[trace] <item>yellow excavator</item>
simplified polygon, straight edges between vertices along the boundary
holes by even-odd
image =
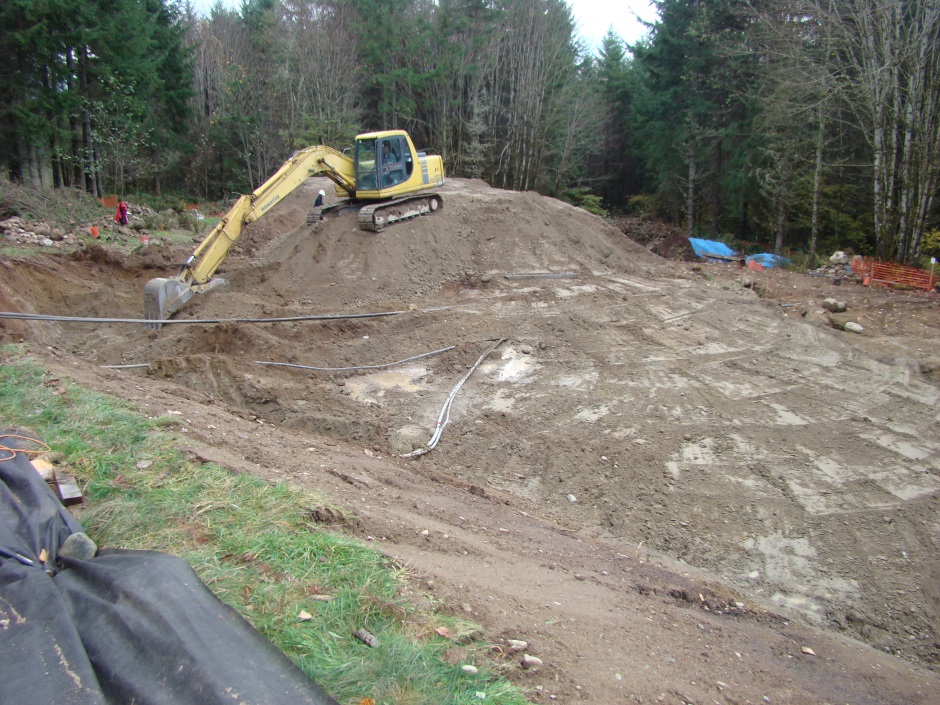
[[[357,208],[360,228],[377,233],[394,222],[436,212],[444,205],[440,194],[427,191],[444,184],[443,157],[416,150],[407,131],[394,130],[358,134],[352,157],[328,146],[314,146],[298,151],[269,179],[251,194],[242,196],[189,257],[176,277],[151,279],[145,286],[144,305],[146,319],[154,322],[149,327],[158,328],[197,293],[205,293],[227,281],[213,276],[246,225],[258,219],[308,178],[315,175],[324,175],[334,182],[338,203],[311,208],[306,219],[310,224],[353,207]]]

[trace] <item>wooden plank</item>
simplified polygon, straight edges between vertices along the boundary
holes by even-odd
[[[59,496],[63,504],[67,506],[83,503],[84,499],[79,488],[78,484],[73,476],[61,473],[57,475],[57,488]]]

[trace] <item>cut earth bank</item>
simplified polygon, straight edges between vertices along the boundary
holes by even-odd
[[[171,324],[156,332],[130,324],[0,321],[0,339],[31,342],[46,365],[86,386],[128,399],[152,416],[173,413],[193,458],[327,492],[354,517],[346,528],[410,568],[415,592],[482,623],[488,640],[527,639],[544,666],[523,672],[506,655],[507,670],[538,701],[710,703],[940,703],[940,462],[937,301],[934,295],[862,287],[788,272],[669,262],[650,253],[601,219],[550,198],[491,189],[479,181],[449,180],[443,211],[372,234],[359,231],[353,213],[309,228],[304,216],[323,180],[312,179],[246,231],[222,267],[230,284],[192,302],[177,320],[226,319],[225,323]],[[0,310],[88,317],[141,318],[144,282],[155,276],[171,276],[190,252],[159,245],[123,256],[97,243],[74,253],[1,263]],[[857,336],[819,324],[818,303],[830,295],[843,300],[865,331]],[[397,457],[427,444],[451,392],[497,341],[455,396],[438,447],[416,460]],[[397,312],[391,316],[238,324],[227,319]]]

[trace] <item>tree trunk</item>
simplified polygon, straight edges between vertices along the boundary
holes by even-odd
[[[694,237],[695,215],[696,162],[695,160],[696,142],[694,123],[690,127],[690,137],[688,147],[688,180],[686,209],[687,213],[687,237]]]
[[[815,266],[815,258],[818,241],[819,225],[819,211],[821,195],[823,163],[823,148],[825,136],[825,117],[821,107],[819,112],[817,137],[813,192],[811,237],[809,255],[809,266]]]
[[[895,52],[900,50],[900,41],[898,36],[890,37],[886,44],[885,54],[891,58],[890,84],[888,91],[893,109],[891,122],[885,126],[886,134],[890,135],[888,142],[890,150],[883,162],[887,176],[887,183],[884,194],[885,198],[885,229],[886,250],[890,252],[899,235],[898,226],[899,217],[896,208],[897,185],[899,162],[899,134],[902,124],[900,73],[901,69],[899,58],[895,56]],[[893,27],[895,35],[899,35],[903,21],[899,14],[888,17],[888,26]],[[892,5],[896,9],[898,5]]]
[[[711,216],[711,225],[710,232],[712,239],[717,239],[718,231],[720,200],[720,183],[722,168],[722,139],[719,137],[716,144],[715,165],[715,172],[712,191]]]
[[[50,141],[50,149],[52,154],[53,188],[60,188],[64,187],[63,173],[61,159],[59,155],[59,151],[57,137],[57,130],[54,129]]]
[[[899,207],[899,218],[897,251],[896,260],[903,263],[908,262],[911,254],[909,247],[911,243],[909,235],[909,219],[912,196],[911,192],[914,187],[910,153],[912,148],[914,119],[912,98],[914,93],[913,74],[909,80],[908,93],[906,97],[906,114],[901,163],[901,197]]]
[[[27,144],[27,159],[30,181],[33,188],[38,190],[42,187],[41,170],[41,166],[38,162],[37,150],[34,142],[31,139]]]
[[[100,162],[97,146],[92,139],[92,174],[93,190],[92,192],[95,197],[100,199],[104,196],[103,185],[101,179],[101,172],[98,166]]]
[[[885,209],[883,191],[883,144],[884,140],[882,127],[880,123],[880,113],[883,111],[879,108],[875,118],[874,141],[874,181],[873,185],[874,191],[873,196],[874,202],[873,206],[874,226],[876,241],[876,250],[879,257],[885,259],[886,245],[884,238],[885,216]]]
[[[912,250],[914,258],[919,256],[922,239],[926,223],[927,214],[932,212],[933,206],[940,182],[940,169],[935,163],[933,169],[933,174],[925,179],[925,183],[923,187],[921,198],[919,199],[918,210],[913,233],[913,243]],[[940,133],[938,133],[938,140],[940,140]],[[940,153],[936,156],[940,160]]]
[[[742,240],[746,240],[748,235],[749,221],[749,201],[745,198],[742,204],[741,213],[741,218],[739,226],[739,238]]]
[[[95,179],[94,161],[93,156],[90,117],[87,107],[83,105],[81,109],[82,139],[82,156],[81,161],[84,180],[84,188],[86,192],[94,194],[97,190]],[[88,94],[87,71],[87,47],[82,47],[79,57],[79,68],[80,94],[83,98]]]
[[[67,118],[69,125],[69,133],[71,137],[70,153],[71,172],[68,181],[70,186],[79,187],[83,182],[82,172],[81,145],[79,138],[81,132],[78,117],[74,111],[70,111]],[[76,72],[73,51],[69,50],[65,52],[67,71],[66,87],[70,94],[74,94],[76,90],[75,80]]]
[[[8,171],[10,180],[15,183],[22,183],[23,179],[23,169],[22,158],[23,150],[22,137],[18,130],[13,135],[14,143],[13,154],[9,156]]]
[[[786,205],[785,188],[781,185],[778,203],[777,225],[776,230],[776,237],[774,249],[774,253],[780,255],[783,247],[786,218]]]

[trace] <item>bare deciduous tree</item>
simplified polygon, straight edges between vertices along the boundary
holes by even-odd
[[[835,51],[831,57],[832,71],[871,146],[873,154],[873,206],[877,247],[880,255],[907,262],[918,255],[926,219],[936,194],[940,170],[940,3],[930,0],[814,0],[805,4],[806,11],[831,32]]]
[[[292,149],[307,146],[312,143],[345,146],[356,133],[362,114],[357,80],[362,72],[358,63],[354,37],[349,26],[348,7],[338,3],[320,2],[316,0],[283,0],[279,20],[269,27],[268,40],[277,57],[274,81],[276,90],[282,94],[285,108],[284,125],[285,137]]]
[[[491,181],[505,188],[528,190],[536,187],[552,125],[561,116],[566,85],[574,78],[573,21],[568,7],[560,0],[518,0],[506,4],[503,28],[489,76],[496,107],[490,114],[490,134],[496,136]]]

